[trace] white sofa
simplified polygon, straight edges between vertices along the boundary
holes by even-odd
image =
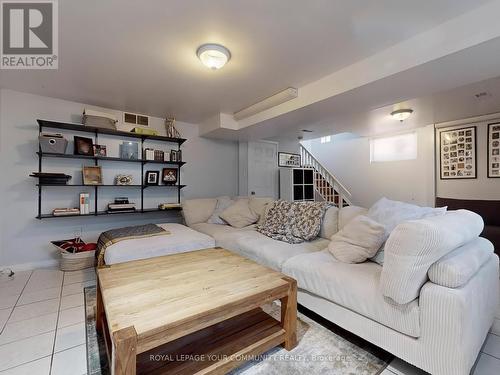
[[[493,321],[499,298],[499,261],[490,242],[478,237],[483,227],[482,218],[468,210],[450,211],[442,216],[406,222],[398,226],[391,234],[385,245],[385,266],[369,261],[358,264],[341,263],[326,250],[330,237],[355,216],[367,212],[362,208],[353,206],[340,209],[333,207],[326,212],[319,237],[313,241],[295,245],[274,240],[257,232],[253,226],[238,229],[225,225],[206,223],[216,207],[217,199],[185,200],[183,209],[186,225],[214,238],[216,244],[284,273],[296,279],[299,287],[298,302],[305,307],[402,359],[432,374],[453,375],[469,374]]]

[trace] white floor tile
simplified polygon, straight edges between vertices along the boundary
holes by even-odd
[[[61,287],[54,287],[56,288],[43,289],[38,291],[32,292],[23,292],[17,304],[18,306],[36,302],[38,302],[50,299],[59,298],[61,291]]]
[[[58,325],[58,329],[61,328],[79,323],[85,321],[85,311],[83,305],[78,307],[72,308],[60,311],[59,316]]]
[[[22,340],[0,346],[0,371],[8,369],[38,359],[51,355],[54,341],[54,332],[49,332]]]
[[[500,319],[495,319],[490,331],[495,334],[499,336],[500,336]]]
[[[75,325],[71,325],[63,328],[58,329],[56,333],[55,352],[62,351],[79,345],[86,344],[86,329],[85,322],[82,322]]]
[[[64,279],[64,285],[65,285],[84,282],[94,280],[96,279],[96,275],[92,268],[91,270],[90,268],[91,272],[66,273]]]
[[[13,311],[11,317],[9,318],[8,323],[34,318],[43,315],[53,313],[58,311],[59,305],[59,299],[53,299],[49,300],[43,301],[21,306],[16,306]]]
[[[3,309],[1,310],[0,311],[0,331],[1,333],[11,313],[12,309]]]
[[[44,289],[59,287],[62,285],[63,277],[63,272],[58,270],[35,270],[31,276],[25,288],[25,292],[31,292],[38,291]]]
[[[60,352],[54,354],[51,375],[80,375],[87,374],[86,349],[86,345],[82,345],[77,347]]]
[[[383,370],[380,374],[381,375],[394,375],[394,373],[389,370],[387,368]]]
[[[500,372],[500,360],[497,359],[486,354],[481,354],[479,360],[473,373],[473,375],[498,375]]]
[[[428,373],[398,358],[395,358],[389,365],[386,369],[397,375],[424,375],[428,374]]]
[[[95,280],[91,280],[93,281],[89,281],[80,283],[68,284],[63,286],[62,292],[62,296],[64,296],[83,293],[85,287],[95,285]]]
[[[35,318],[7,324],[0,336],[0,345],[6,344],[12,342],[27,338],[43,333],[53,331],[56,329],[57,317],[58,313],[51,313],[53,314],[43,315]]]
[[[0,372],[0,375],[49,375],[51,362],[51,355],[46,357],[42,358],[22,365]]]
[[[60,310],[67,310],[65,309],[81,306],[85,305],[84,304],[84,295],[85,294],[81,293],[80,294],[76,294],[65,296],[63,296],[61,301]]]
[[[19,297],[19,295],[15,294],[11,295],[8,295],[0,298],[0,309],[3,309],[10,308],[14,307]]]
[[[490,334],[488,334],[488,338],[487,336],[486,342],[482,350],[482,352],[486,353],[497,358],[498,359],[500,359],[500,337],[496,335]]]

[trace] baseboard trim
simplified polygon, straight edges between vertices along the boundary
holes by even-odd
[[[49,259],[51,260],[46,260],[42,261],[19,264],[12,265],[0,266],[0,270],[3,269],[10,269],[14,272],[28,271],[31,270],[42,268],[51,268],[58,267],[59,265],[59,260],[55,259]]]

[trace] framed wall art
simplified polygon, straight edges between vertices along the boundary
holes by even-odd
[[[500,122],[498,123],[494,123],[488,124],[488,155],[487,159],[488,165],[488,178],[500,178]]]
[[[439,140],[440,150],[440,180],[457,179],[473,179],[477,178],[477,161],[476,138],[476,126],[465,127],[465,128],[445,130],[441,131]]]
[[[298,154],[279,152],[278,155],[278,166],[281,167],[290,167],[292,168],[301,167],[301,156]]]

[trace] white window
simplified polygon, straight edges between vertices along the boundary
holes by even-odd
[[[417,158],[417,133],[415,132],[387,137],[375,138],[370,140],[370,162],[381,162],[390,161],[409,160],[413,160]]]
[[[331,142],[331,136],[323,136],[325,137],[321,137],[320,141],[323,145],[323,143],[327,143]]]

